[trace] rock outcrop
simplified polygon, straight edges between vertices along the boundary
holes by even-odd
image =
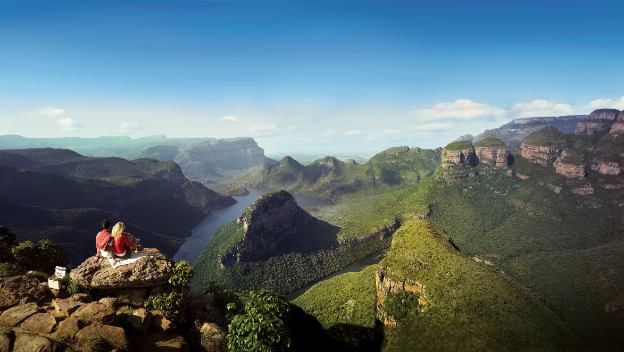
[[[247,262],[264,260],[272,256],[277,255],[296,247],[297,241],[303,245],[306,239],[301,237],[304,227],[320,221],[314,218],[298,206],[293,196],[284,190],[265,194],[246,209],[236,222],[242,226],[243,235],[240,241],[219,259],[223,268],[239,262]],[[303,248],[296,248],[300,250],[306,250]]]
[[[376,298],[376,309],[377,319],[383,322],[384,325],[394,327],[398,325],[398,321],[387,312],[384,306],[384,304],[390,294],[398,294],[404,292],[418,296],[418,301],[419,307],[425,307],[428,303],[425,292],[425,286],[419,282],[407,280],[399,280],[392,278],[387,269],[383,267],[375,273]]]
[[[107,258],[92,256],[70,272],[70,277],[78,284],[87,287],[99,289],[149,288],[166,284],[172,272],[173,266],[173,262],[164,255],[157,251],[151,250],[149,254],[135,262],[130,264],[117,267],[113,269]]]
[[[478,158],[476,154],[475,149],[471,141],[456,141],[446,146],[442,152],[441,160],[441,164],[442,168],[447,168],[455,166],[476,166],[478,163]]]
[[[477,141],[474,146],[479,162],[482,163],[498,167],[504,167],[509,165],[513,162],[513,158],[506,144],[502,140],[491,137],[487,137]]]
[[[554,162],[562,152],[565,145],[565,139],[562,133],[554,127],[546,127],[533,133],[525,138],[520,145],[520,155],[530,162],[544,166],[552,166]]]
[[[614,123],[620,111],[615,109],[597,109],[592,112],[587,119],[578,122],[575,129],[575,134],[591,135],[605,133],[609,131]]]
[[[49,293],[47,291],[36,279],[23,275],[4,278],[0,278],[0,311],[20,304],[31,302],[38,302],[47,298]]]
[[[620,135],[624,134],[624,111],[623,111],[619,113],[609,131],[609,134],[616,135]]]
[[[596,161],[592,163],[591,168],[592,170],[597,172],[602,175],[611,175],[616,176],[621,173],[621,167],[619,162],[615,162],[613,161],[609,162],[601,161]]]
[[[555,161],[554,164],[556,173],[561,175],[569,179],[584,179],[586,175],[586,171],[585,166],[583,160],[579,156],[574,154],[581,154],[577,151],[572,151],[566,148]]]

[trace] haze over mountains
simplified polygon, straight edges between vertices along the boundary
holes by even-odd
[[[0,136],[0,149],[35,148],[60,148],[73,150],[86,156],[103,157],[114,156],[129,159],[150,158],[162,161],[172,160],[179,164],[187,177],[193,180],[208,183],[222,179],[271,160],[264,155],[264,150],[251,138],[216,139],[212,138],[192,138],[172,139],[165,136],[155,136],[139,138],[119,137],[81,138],[76,137],[66,138],[29,138],[13,135]]]

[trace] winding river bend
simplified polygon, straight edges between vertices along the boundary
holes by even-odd
[[[206,243],[212,238],[215,232],[220,226],[233,220],[240,216],[244,209],[254,202],[263,194],[272,190],[248,188],[249,194],[245,196],[234,196],[237,202],[231,206],[215,211],[210,214],[197,226],[192,231],[192,235],[187,237],[174,256],[174,260],[186,260],[192,263],[197,259]],[[314,199],[292,194],[298,205],[303,208],[308,207],[319,207],[326,206],[331,204],[330,200]]]

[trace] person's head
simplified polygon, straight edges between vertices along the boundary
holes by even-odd
[[[117,222],[114,226],[111,234],[113,238],[117,238],[118,237],[124,232],[125,228],[125,224],[121,222]]]
[[[103,221],[102,219],[101,225],[103,230],[109,230],[109,232],[111,228],[111,224],[109,220],[105,219]]]

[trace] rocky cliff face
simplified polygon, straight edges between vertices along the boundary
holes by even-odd
[[[181,148],[173,160],[180,164],[185,175],[190,179],[202,181],[212,181],[221,179],[225,176],[229,176],[270,161],[264,154],[264,150],[258,146],[256,142],[251,138],[239,138],[235,139],[218,140],[215,142],[206,142]]]
[[[615,109],[597,109],[592,112],[587,119],[578,122],[575,129],[575,134],[580,134],[589,135],[600,134],[608,132],[611,128],[615,121],[620,111]]]
[[[573,151],[566,148],[555,161],[553,165],[555,166],[555,172],[569,179],[584,179],[586,175],[585,165],[584,161],[575,154],[581,154],[577,151]]]
[[[241,240],[224,255],[220,259],[222,267],[227,267],[239,262],[260,261],[282,253],[286,250],[293,247],[293,242],[304,241],[301,237],[303,227],[316,220],[306,212],[298,206],[292,195],[285,191],[271,192],[264,195],[245,210],[243,214],[237,219],[237,223],[242,224],[244,234]]]
[[[620,135],[624,134],[624,111],[623,111],[618,114],[618,115],[609,132],[609,134],[616,135]]]
[[[598,160],[593,162],[591,166],[592,170],[597,172],[602,175],[611,175],[616,176],[621,173],[621,167],[619,162],[607,162]]]
[[[545,166],[552,166],[554,162],[562,152],[565,145],[565,139],[562,133],[554,127],[546,127],[531,134],[524,139],[522,141],[520,145],[520,155],[530,162]]]
[[[442,153],[442,168],[448,168],[458,166],[475,166],[481,163],[485,165],[489,165],[497,167],[504,167],[509,165],[513,162],[513,158],[507,146],[502,140],[491,137],[487,137],[477,141],[473,144],[471,140],[464,140],[456,141],[446,146]]]
[[[384,325],[394,327],[398,325],[398,320],[387,312],[384,305],[389,295],[392,294],[406,293],[416,295],[418,296],[418,304],[421,310],[429,303],[426,297],[425,290],[425,286],[420,282],[402,279],[396,279],[392,278],[387,269],[382,267],[375,273],[376,305],[376,311],[377,319],[383,322]]]

